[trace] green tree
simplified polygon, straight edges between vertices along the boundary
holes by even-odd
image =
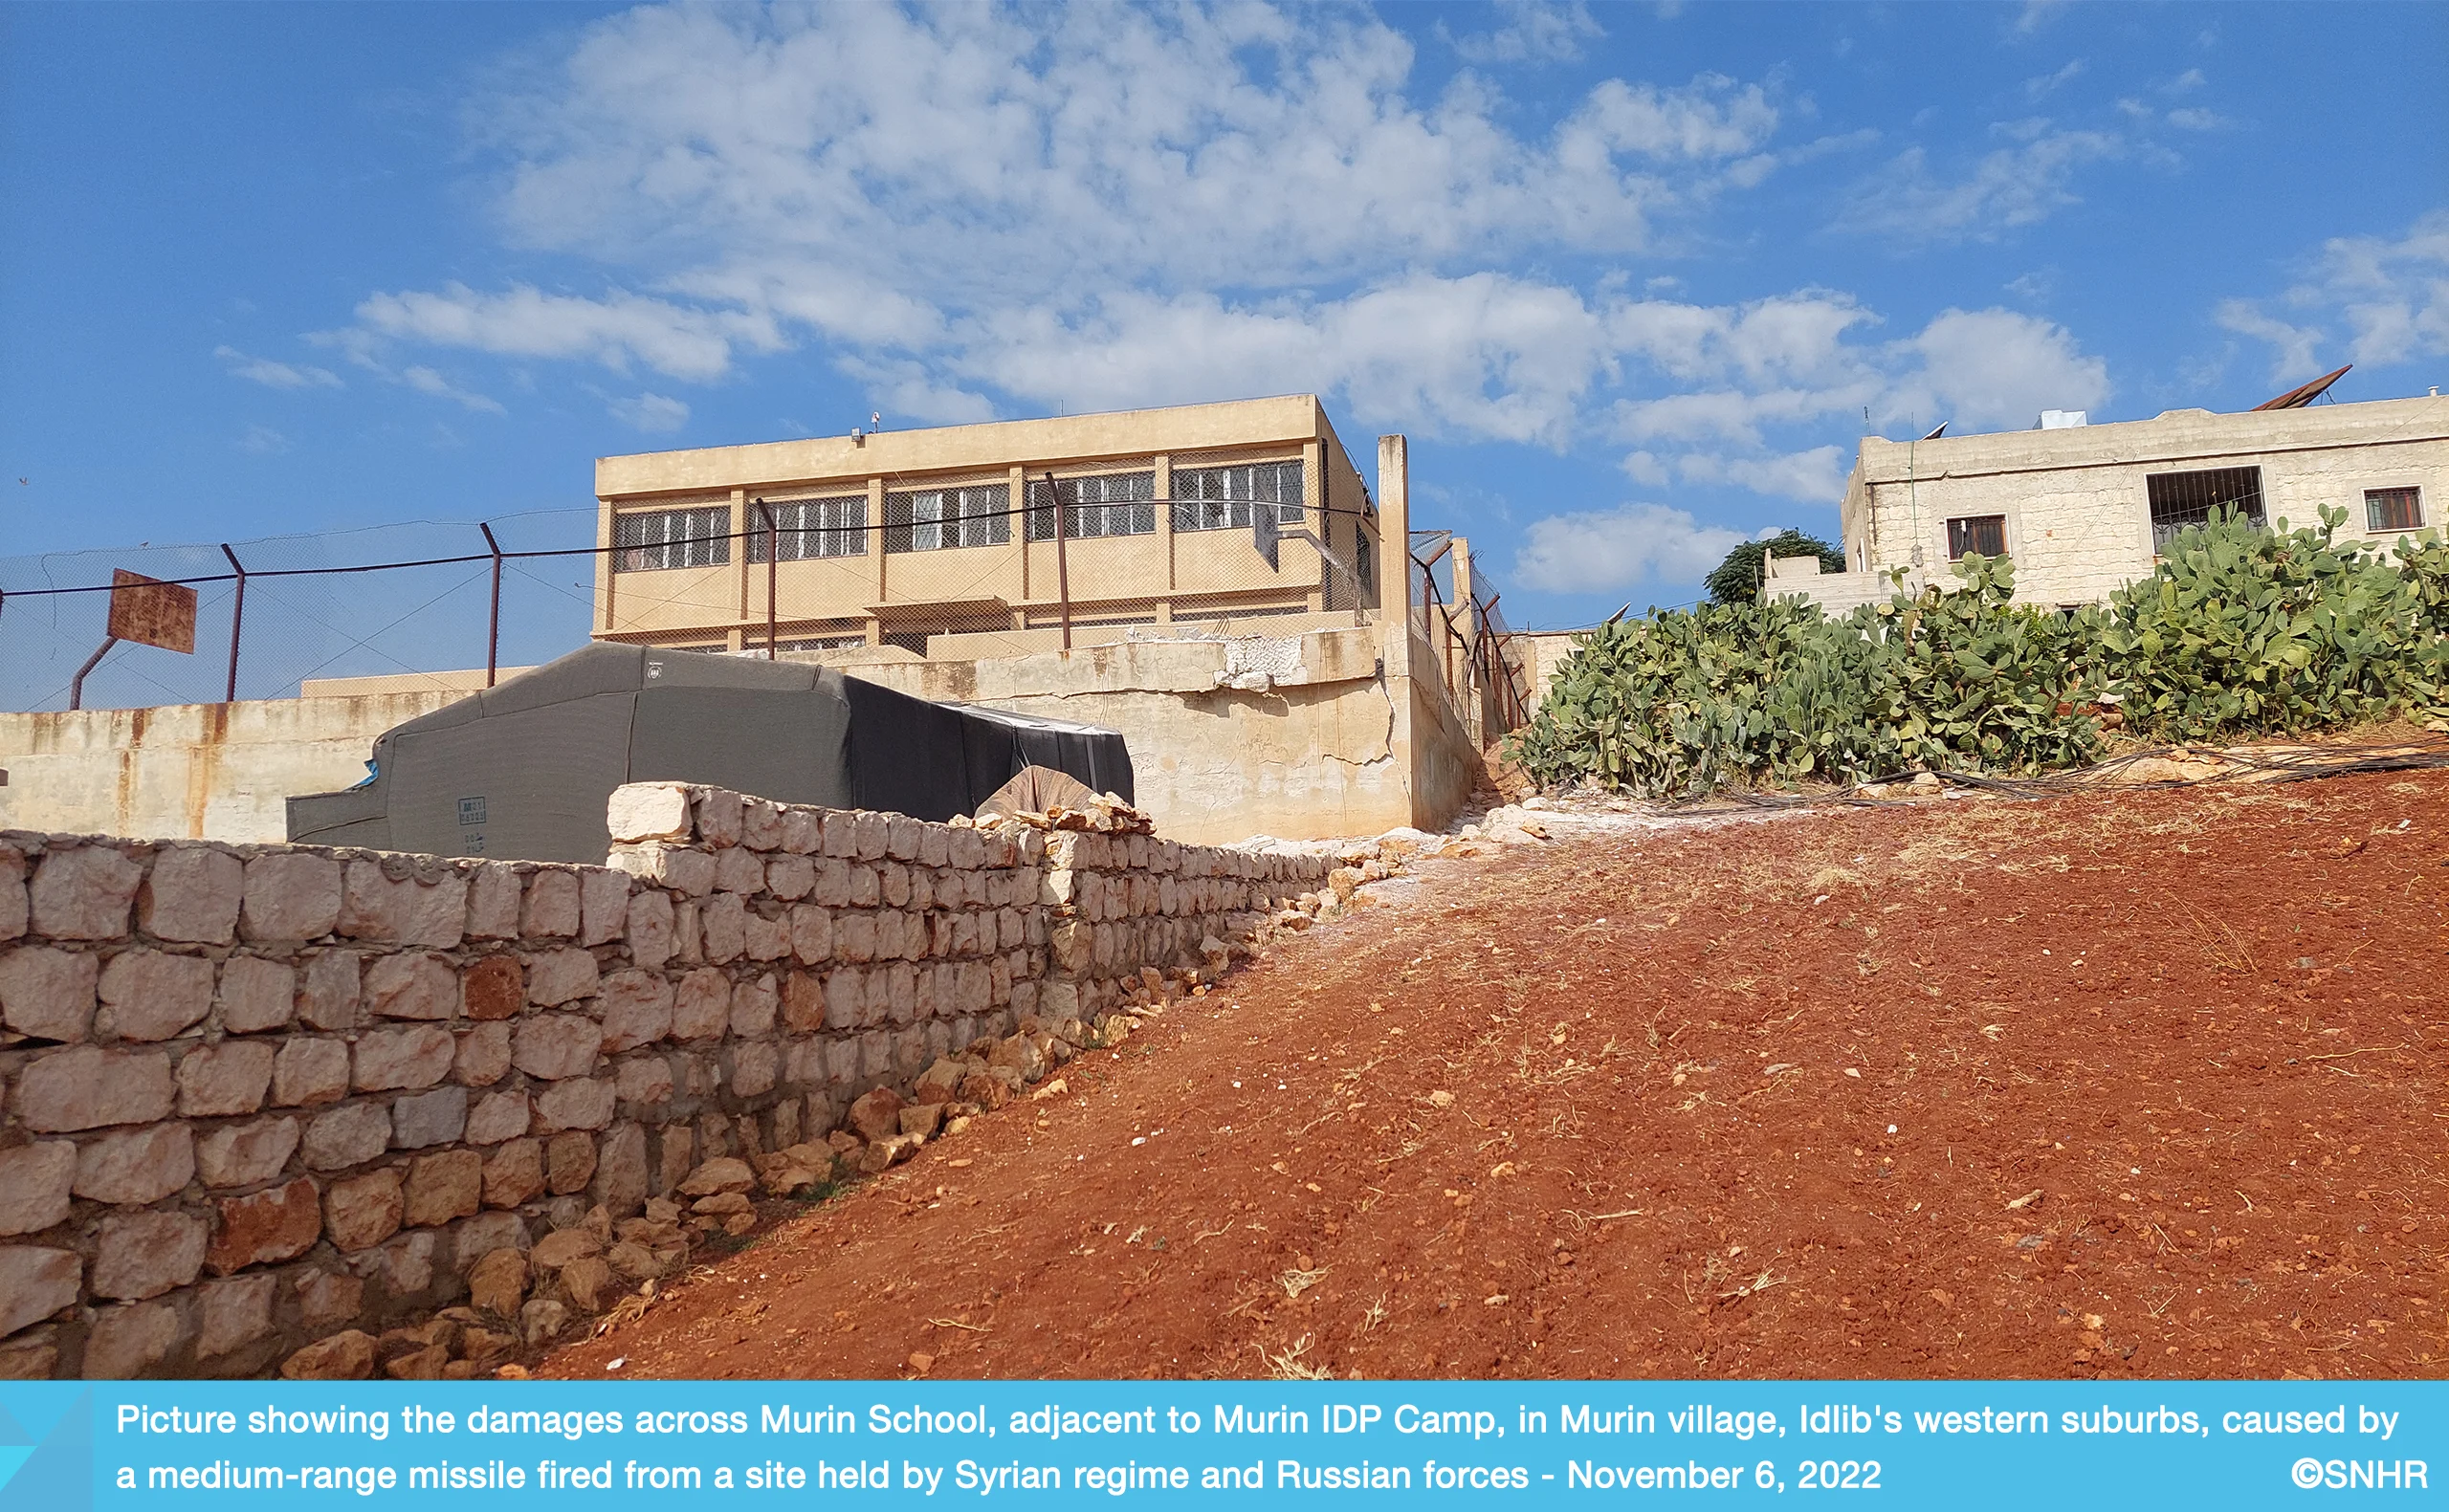
[[[1720,604],[1752,603],[1757,599],[1763,573],[1763,558],[1769,554],[1780,559],[1817,554],[1824,571],[1843,572],[1846,564],[1843,550],[1791,528],[1766,540],[1750,540],[1739,545],[1704,580],[1710,602]]]

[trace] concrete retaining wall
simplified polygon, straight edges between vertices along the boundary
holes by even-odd
[[[1139,967],[1192,967],[1328,877],[1328,859],[1198,848],[1129,834],[991,832],[872,813],[785,807],[716,790],[643,784],[613,797],[613,866],[491,863],[356,850],[0,835],[0,1377],[254,1374],[343,1329],[374,1329],[467,1299],[479,1261],[580,1224],[597,1204],[619,1220],[716,1155],[755,1155],[822,1137],[870,1087],[908,1087],[930,1063],[977,1041],[1110,1007]]]

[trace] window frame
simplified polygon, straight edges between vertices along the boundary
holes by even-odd
[[[613,517],[612,569],[615,574],[729,566],[732,518],[729,504],[616,512]]]
[[[861,558],[868,554],[868,495],[861,493],[764,501],[775,516],[775,544],[780,561]],[[747,561],[752,564],[765,564],[767,533],[764,522],[752,506],[747,537]]]
[[[1952,562],[1962,560],[1966,556],[1977,554],[1988,559],[2011,559],[2006,514],[1998,514],[1952,517],[1946,519],[1948,559]],[[1981,549],[1972,538],[1975,528],[1995,526],[1997,548],[1995,552]]]
[[[2422,506],[2422,488],[2418,485],[2395,485],[2387,487],[2368,488],[2363,491],[2367,521],[2367,534],[2396,534],[2426,529]],[[2385,523],[2375,517],[2376,511],[2387,501],[2403,500],[2408,506],[2409,518],[2404,523]]]
[[[2267,501],[2260,464],[2239,467],[2186,470],[2145,474],[2147,516],[2154,557],[2165,556],[2168,545],[2185,529],[2207,523],[2214,510],[2243,507],[2244,516],[2258,527],[2268,529]],[[2250,480],[2250,491],[2227,499],[2216,496],[2224,491],[2219,480],[2226,480],[2230,486]],[[2206,495],[2199,501],[2160,496],[2194,492]]]
[[[1099,538],[1157,534],[1155,471],[1151,468],[1124,471],[1092,473],[1052,479],[1053,498],[1048,496],[1048,480],[1042,478],[1027,483],[1026,538],[1033,543],[1055,540],[1054,500],[1059,499],[1064,510],[1063,534],[1067,539]],[[1084,492],[1096,493],[1094,498],[1082,498]]]
[[[1305,520],[1306,480],[1304,460],[1298,458],[1208,464],[1173,469],[1172,505],[1173,530],[1182,533],[1250,528],[1253,509],[1257,504],[1273,503],[1279,525],[1300,526]],[[1269,480],[1264,488],[1273,498],[1260,497],[1262,469]],[[1207,492],[1208,479],[1217,480],[1214,493]]]
[[[1010,544],[1012,520],[1008,482],[945,485],[887,492],[885,504],[884,551],[889,555]]]

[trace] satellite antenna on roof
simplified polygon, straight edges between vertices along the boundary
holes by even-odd
[[[1943,422],[1920,439],[1928,441],[1934,441],[1943,437],[1948,427],[1948,423]]]
[[[2306,406],[2325,394],[2329,386],[2352,368],[2350,363],[2254,407],[2253,412],[2288,409]]]

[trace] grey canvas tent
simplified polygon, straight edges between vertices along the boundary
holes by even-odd
[[[930,703],[818,666],[598,643],[387,732],[375,740],[368,779],[345,791],[288,798],[287,829],[292,842],[455,855],[601,864],[609,846],[606,801],[626,781],[676,780],[720,786],[785,802],[893,811],[939,822],[974,809],[1027,764],[1066,771],[1096,791],[1134,797],[1131,760],[1119,733],[969,706]]]

